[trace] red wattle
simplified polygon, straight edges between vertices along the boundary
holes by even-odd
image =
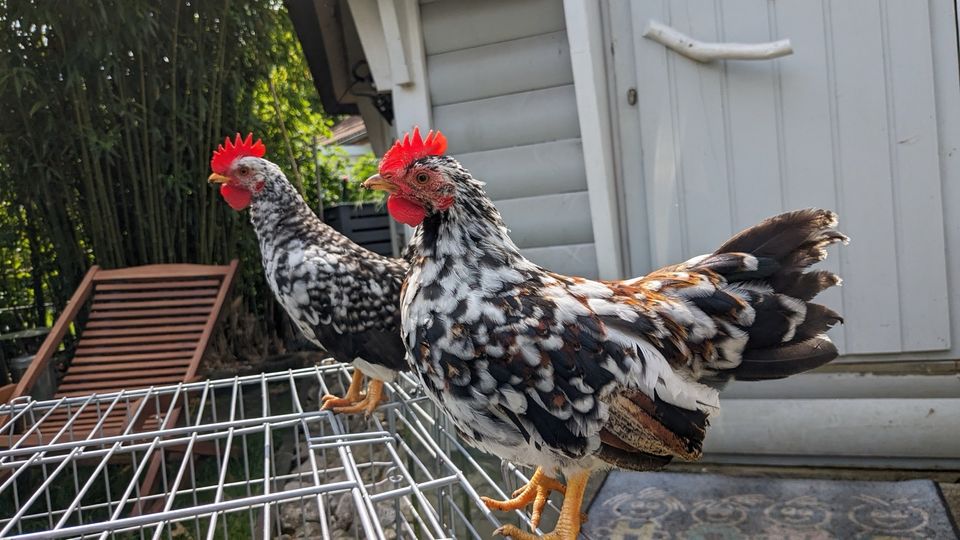
[[[221,195],[231,208],[238,211],[243,209],[250,205],[252,197],[252,195],[250,191],[241,187],[226,183],[221,185],[220,191]]]
[[[426,210],[421,206],[406,198],[393,195],[389,195],[387,202],[387,207],[388,211],[393,218],[399,222],[414,227],[418,226],[426,217]]]

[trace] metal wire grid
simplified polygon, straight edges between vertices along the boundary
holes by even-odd
[[[386,387],[393,400],[368,419],[357,416],[345,417],[319,411],[319,396],[333,391],[343,393],[352,369],[339,363],[297,370],[116,393],[37,402],[21,401],[0,409],[0,536],[24,539],[69,538],[483,538],[501,523],[481,502],[474,484],[487,496],[506,497],[482,465],[457,439],[431,401],[416,392],[416,383],[407,375]],[[503,469],[504,480],[514,488],[526,479],[520,471],[508,466]],[[131,427],[149,415],[159,427],[138,432]],[[72,422],[92,415],[97,413],[82,427]],[[106,429],[122,415],[121,429]],[[179,409],[180,425],[168,425]],[[526,516],[516,512],[518,520],[528,523]]]

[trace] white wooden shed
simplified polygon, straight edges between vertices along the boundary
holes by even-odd
[[[732,385],[725,391],[725,407],[708,440],[710,460],[960,468],[960,84],[955,0],[462,0],[288,0],[288,5],[327,111],[361,113],[378,154],[398,135],[414,126],[441,129],[450,140],[449,151],[483,181],[528,258],[564,273],[605,278],[632,276],[709,251],[739,229],[784,210],[816,205],[836,209],[853,243],[832,253],[825,267],[841,272],[845,284],[823,298],[846,317],[846,324],[831,334],[845,354],[836,366],[784,381]],[[775,58],[700,62],[685,55],[699,46],[688,42],[677,52],[645,36],[652,24],[726,51],[731,43],[762,45],[788,38],[793,54]]]

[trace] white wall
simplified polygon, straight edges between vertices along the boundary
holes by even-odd
[[[562,2],[555,0],[487,0],[472,2],[427,2],[420,6],[428,85],[432,109],[432,126],[443,131],[450,141],[449,151],[478,178],[488,183],[488,191],[503,215],[515,241],[532,260],[555,271],[591,277],[598,273],[586,178]]]

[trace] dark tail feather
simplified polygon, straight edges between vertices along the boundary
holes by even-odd
[[[778,292],[807,302],[824,290],[833,286],[840,285],[841,281],[837,275],[829,271],[819,270],[804,273],[800,271],[783,272],[773,276],[769,280],[770,285]]]
[[[716,374],[718,379],[731,376],[741,380],[756,380],[781,378],[812,369],[831,361],[838,355],[837,349],[825,335],[826,331],[842,319],[837,313],[821,305],[808,302],[824,290],[841,282],[839,277],[828,271],[804,271],[810,266],[824,259],[827,245],[848,241],[847,237],[833,228],[837,225],[837,215],[831,211],[816,209],[805,209],[775,216],[739,233],[710,255],[697,262],[692,266],[708,269],[722,276],[732,286],[750,292],[748,301],[754,309],[755,316],[751,324],[744,328],[749,337],[742,354],[742,360],[736,368]]]
[[[838,352],[834,344],[825,335],[798,342],[793,342],[786,345],[761,349],[749,349],[744,352],[741,364],[736,368],[728,373],[738,380],[766,380],[783,378],[810,370],[825,364],[836,358]]]
[[[805,244],[818,241],[826,235],[840,234],[833,229],[838,223],[837,215],[832,211],[820,209],[804,209],[778,215],[767,219],[758,224],[739,233],[722,245],[715,253],[726,253],[737,252],[748,253],[759,258],[771,258],[778,261],[782,261]]]
[[[803,341],[820,336],[839,322],[841,323],[844,321],[840,315],[826,307],[819,304],[807,303],[807,310],[805,319],[796,329],[794,335],[788,342],[794,342]]]

